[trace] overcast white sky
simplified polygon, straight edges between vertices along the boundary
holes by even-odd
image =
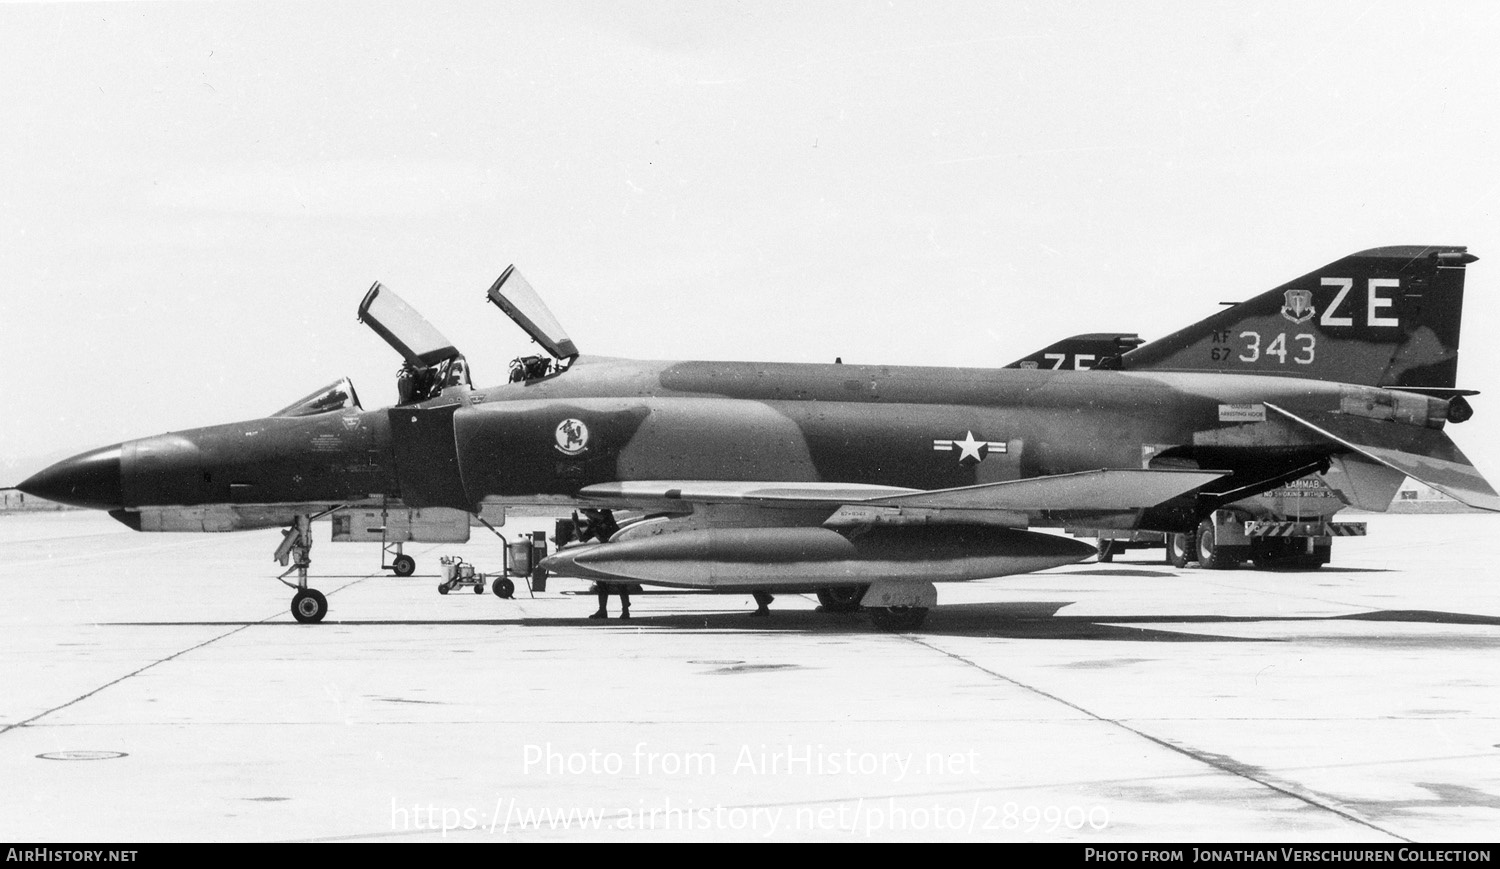
[[[467,354],[480,382],[495,383],[530,342],[483,299],[483,290],[512,261],[545,297],[584,353],[617,356],[998,366],[1068,333],[1124,329],[1153,337],[1359,249],[1390,244],[1468,244],[1482,260],[1470,268],[1460,384],[1488,392],[1454,438],[1487,469],[1500,469],[1500,303],[1500,3],[1363,3],[260,3],[0,4],[0,409],[0,469],[162,431],[265,415],[340,375],[352,375],[367,408],[393,401],[397,356],[354,318],[361,295],[378,278],[419,308]]]

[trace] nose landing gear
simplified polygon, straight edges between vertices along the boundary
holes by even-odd
[[[291,603],[291,613],[299,623],[317,623],[322,621],[328,610],[327,598],[320,591],[308,587],[308,571],[313,540],[311,533],[312,516],[298,515],[291,527],[283,531],[283,539],[273,556],[279,563],[288,568],[276,578],[290,587],[297,589]],[[287,581],[286,577],[295,572],[297,577],[295,583]]]

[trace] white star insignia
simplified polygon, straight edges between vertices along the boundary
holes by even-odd
[[[935,439],[932,444],[935,451],[950,452],[956,449],[960,453],[959,458],[960,463],[972,458],[976,462],[982,462],[987,455],[1007,452],[1007,443],[1003,441],[989,441],[976,439],[972,430],[966,432],[965,438],[961,440]]]
[[[962,461],[966,458],[972,457],[976,462],[982,460],[983,457],[979,449],[988,443],[975,440],[972,431],[968,431],[964,440],[954,442],[954,446],[958,447],[960,451],[960,455],[959,460]]]

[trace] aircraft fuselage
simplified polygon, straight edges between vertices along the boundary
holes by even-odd
[[[474,511],[481,502],[570,504],[585,485],[639,480],[824,482],[941,489],[1108,468],[1191,466],[1233,471],[1219,490],[1251,485],[1330,455],[1331,444],[1265,410],[1267,402],[1298,412],[1337,412],[1355,402],[1400,408],[1393,425],[1441,429],[1446,402],[1406,393],[1284,377],[1158,372],[1057,372],[1033,370],[712,362],[655,362],[584,358],[560,375],[483,389],[455,388],[427,402],[372,411],[351,409],[293,418],[271,417],[127,441],[54,466],[49,496],[87,506],[129,511],[158,506],[281,505],[270,525],[308,504],[345,504],[394,497],[413,507],[442,506]],[[1149,518],[1154,527],[1191,525],[1193,510],[1187,502]]]

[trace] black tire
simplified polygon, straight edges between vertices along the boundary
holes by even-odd
[[[508,578],[502,577],[496,579],[492,584],[492,590],[495,595],[503,599],[512,599],[515,589],[514,583]]]
[[[447,595],[450,590],[449,584],[445,582],[439,584],[438,589],[439,593],[443,595]]]
[[[1216,541],[1215,527],[1212,518],[1201,521],[1197,534],[1197,544],[1196,549],[1200,565],[1206,569],[1222,570],[1233,569],[1239,565],[1239,559],[1227,556],[1218,547]]]
[[[1108,563],[1112,561],[1116,551],[1114,541],[1107,539],[1099,539],[1097,542],[1097,548],[1098,552],[1097,559],[1098,563]]]
[[[928,608],[922,607],[901,606],[903,607],[876,607],[869,610],[872,620],[877,627],[891,632],[903,632],[915,630],[923,624],[928,613]]]
[[[1254,566],[1261,570],[1282,570],[1290,568],[1296,556],[1288,538],[1255,538],[1251,544],[1251,555]]]
[[[1304,540],[1297,538],[1260,538],[1253,541],[1251,551],[1256,569],[1279,571],[1291,571],[1316,570],[1325,562],[1326,554],[1322,558],[1317,550],[1312,553],[1306,552]]]
[[[860,602],[869,588],[866,584],[858,586],[841,586],[818,589],[816,593],[822,611],[838,613],[849,613],[858,611],[860,607]]]
[[[485,587],[482,581],[475,585],[474,589],[474,593],[482,595],[485,591]]]
[[[409,555],[402,554],[397,556],[393,561],[391,566],[394,574],[400,577],[408,577],[414,574],[416,567],[415,560]]]
[[[1195,534],[1168,534],[1166,540],[1167,560],[1172,566],[1180,569],[1187,567],[1194,557],[1197,546]]]
[[[291,611],[297,622],[304,623],[320,623],[326,615],[328,610],[327,598],[317,590],[308,588],[298,591],[291,603]]]

